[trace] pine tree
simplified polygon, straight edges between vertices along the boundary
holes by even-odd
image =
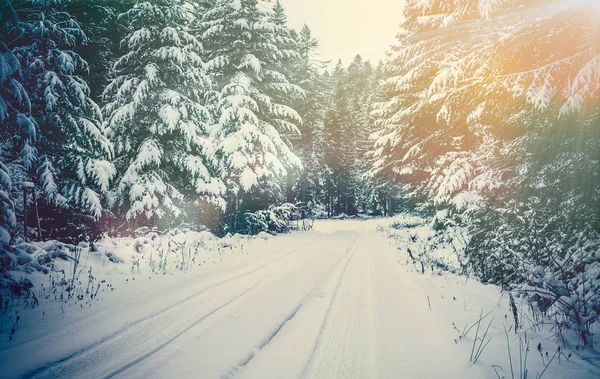
[[[372,211],[371,207],[367,200],[370,191],[364,174],[367,168],[368,158],[366,154],[370,144],[369,138],[372,120],[370,114],[370,108],[374,98],[374,92],[375,85],[374,72],[369,62],[364,62],[360,56],[356,56],[352,63],[345,69],[340,60],[334,70],[331,78],[332,84],[330,96],[332,100],[328,105],[325,127],[326,135],[325,162],[331,172],[329,179],[327,201],[330,212],[334,214],[342,213],[352,215]]]
[[[28,94],[22,84],[21,68],[18,60],[4,42],[0,41],[0,81],[2,85],[0,89],[0,121],[3,125],[0,135],[5,162],[22,163],[28,170],[33,163],[35,151],[34,144],[37,134],[37,125],[31,115],[31,106]]]
[[[11,191],[12,189],[12,181],[10,177],[8,168],[3,162],[9,158],[2,154],[4,149],[12,139],[15,133],[14,126],[19,124],[18,118],[27,118],[26,114],[20,113],[19,109],[24,107],[27,102],[27,95],[21,85],[17,80],[20,73],[20,67],[16,58],[2,41],[0,41],[0,122],[3,126],[0,136],[2,145],[0,145],[0,251],[11,242],[13,229],[16,223],[16,219]],[[13,126],[13,128],[5,127],[7,125]]]
[[[558,116],[580,108],[585,97],[585,109],[594,105],[593,87],[578,84],[583,77],[593,81],[594,57],[598,55],[597,45],[592,42],[596,33],[591,17],[574,8],[559,12],[539,12],[548,1],[483,1],[467,0],[455,2],[434,1],[408,1],[405,10],[405,23],[397,44],[392,49],[375,114],[377,127],[372,175],[392,183],[410,183],[433,200],[433,204],[464,208],[470,202],[477,202],[508,184],[506,180],[517,172],[515,157],[521,151],[514,139],[532,132],[529,126],[555,123]],[[567,38],[575,38],[581,43],[565,46],[563,41]],[[577,95],[582,88],[591,88],[583,96]],[[560,94],[568,94],[566,101]]]
[[[318,206],[325,203],[324,194],[327,168],[323,163],[325,130],[324,129],[325,105],[329,100],[329,81],[319,72],[324,69],[325,64],[316,60],[316,50],[320,43],[312,36],[312,32],[308,26],[304,25],[300,32],[296,36],[298,49],[300,57],[293,62],[291,77],[294,82],[304,90],[306,96],[296,101],[294,106],[304,122],[300,127],[300,135],[292,141],[294,151],[303,162],[304,168],[295,187],[295,198],[309,207],[311,212]]]
[[[221,96],[217,111],[219,118],[217,129],[217,155],[222,162],[230,198],[242,198],[256,191],[274,200],[282,196],[281,184],[290,171],[300,169],[301,161],[291,152],[286,135],[297,133],[301,119],[295,110],[279,101],[285,97],[289,99],[304,94],[300,88],[290,83],[284,72],[279,70],[280,64],[292,58],[298,54],[287,48],[285,28],[277,25],[272,21],[270,13],[258,8],[257,0],[218,0],[214,7],[205,13],[200,26],[201,38],[204,42],[209,65]],[[231,209],[236,209],[238,203],[230,201]]]
[[[87,73],[88,65],[74,50],[88,40],[80,25],[63,9],[62,0],[34,0],[17,6],[17,12],[22,13],[18,27],[9,31],[9,43],[23,70],[23,85],[31,98],[32,116],[39,128],[35,148],[26,145],[27,158],[23,158],[28,174],[38,178],[38,189],[42,191],[43,213],[49,218],[57,220],[53,207],[70,207],[72,215],[88,214],[97,219],[101,216],[103,208],[102,197],[108,190],[115,169],[109,161],[112,157],[112,146],[105,136],[101,123],[100,109],[90,97],[90,89],[82,75]]]
[[[285,10],[280,0],[276,0],[275,4],[273,8],[273,16],[272,18],[275,25],[283,27],[287,27],[287,23],[288,21],[287,16],[285,12]]]
[[[31,156],[26,153],[34,151],[33,144],[36,138],[37,126],[31,115],[31,105],[28,93],[22,84],[23,80],[21,67],[19,61],[7,45],[10,33],[19,26],[18,17],[9,0],[4,3],[0,3],[0,28],[3,32],[0,36],[0,83],[0,121],[4,126],[0,131],[0,136],[5,152],[5,163],[10,152],[13,160],[21,154],[31,164]]]
[[[304,62],[309,62],[315,58],[315,52],[319,45],[319,41],[315,38],[314,38],[311,30],[307,24],[304,24],[299,33],[298,38],[298,42],[299,52]]]
[[[367,170],[367,154],[370,144],[369,137],[371,133],[372,118],[370,114],[370,110],[374,100],[374,93],[376,86],[374,79],[374,72],[369,61],[364,62],[358,54],[348,68],[348,74],[345,80],[345,85],[349,99],[348,110],[349,114],[349,124],[345,133],[350,152],[350,161],[347,167],[351,170],[349,186],[351,193],[351,203],[354,211],[368,212],[367,201],[369,189],[368,181],[365,181],[364,175]]]
[[[344,195],[346,190],[344,172],[347,157],[344,142],[344,130],[348,122],[348,102],[343,83],[346,73],[341,61],[339,60],[331,76],[332,85],[331,102],[328,109],[325,121],[326,139],[327,143],[325,149],[324,161],[331,173],[327,185],[327,199],[326,207],[330,215],[342,213],[345,200]]]
[[[16,219],[14,211],[14,205],[11,196],[12,182],[8,173],[8,168],[0,161],[0,250],[2,246],[10,243],[12,238],[11,235],[11,229],[16,225]]]
[[[89,74],[85,77],[91,91],[92,98],[99,104],[103,104],[102,92],[111,79],[110,74],[112,66],[120,54],[120,43],[124,36],[124,30],[118,20],[118,15],[132,8],[137,0],[123,0],[119,1],[109,0],[79,1],[70,0],[64,3],[65,10],[81,25],[85,26],[86,35],[88,40],[86,44],[78,47],[77,51],[89,65]]]
[[[177,0],[163,0],[152,2],[141,2],[119,16],[119,21],[129,26],[129,32],[122,42],[127,52],[114,64],[115,78],[107,87],[103,95],[110,101],[105,108],[110,139],[115,143],[118,182],[116,193],[117,203],[122,206],[127,219],[132,220],[144,216],[151,222],[169,223],[181,217],[191,217],[190,209],[206,203],[223,207],[223,183],[218,179],[219,169],[213,144],[210,110],[205,102],[211,86],[201,55],[202,47],[198,39],[188,32],[192,16],[189,2]]]
[[[301,59],[299,54],[298,37],[296,31],[289,28],[286,12],[280,0],[276,0],[269,18],[274,26],[272,40],[278,50],[288,52],[287,56],[277,63],[277,68],[280,73],[284,75],[291,84],[297,85],[301,88],[296,76],[296,69]],[[294,185],[302,174],[302,170],[294,169],[288,170],[285,182],[285,198],[288,203],[293,203],[296,201],[294,191]],[[290,94],[285,92],[274,92],[272,95],[272,101],[292,108],[298,111],[297,106],[298,102],[303,100],[305,96],[290,96]],[[294,144],[293,140],[301,138],[301,130],[299,134],[287,133],[282,136],[288,145],[292,146]],[[258,6],[261,6],[260,1]]]

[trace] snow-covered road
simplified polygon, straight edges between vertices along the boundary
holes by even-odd
[[[208,270],[204,275],[195,274],[173,284],[156,286],[103,308],[89,316],[5,350],[0,355],[3,376],[21,375],[51,378],[115,377],[130,378],[230,378],[478,378],[491,376],[481,366],[469,364],[470,345],[455,342],[456,333],[443,307],[431,306],[433,293],[398,258],[398,252],[370,223],[350,222],[322,223],[317,231],[276,238],[265,243],[263,255],[241,260],[225,269]],[[18,358],[31,356],[27,364],[19,364]]]

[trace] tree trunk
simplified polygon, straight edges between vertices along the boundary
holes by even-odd
[[[28,214],[27,207],[27,187],[23,186],[23,200],[24,228],[24,239],[26,243],[28,241],[27,230],[27,212]]]

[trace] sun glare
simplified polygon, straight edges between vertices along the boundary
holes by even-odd
[[[600,12],[600,0],[564,0],[559,3],[561,8],[581,8],[597,12]]]

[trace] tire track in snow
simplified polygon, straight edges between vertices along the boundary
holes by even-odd
[[[109,336],[106,340],[99,341],[82,351],[76,353],[46,366],[36,371],[22,375],[27,378],[34,377],[80,377],[81,371],[77,371],[77,367],[73,370],[69,370],[69,364],[79,365],[84,364],[78,359],[92,358],[100,349],[109,349],[114,341],[121,338],[126,338],[127,334],[138,334],[130,331],[122,334]],[[177,333],[166,341],[161,343],[156,347],[129,362],[118,369],[108,374],[100,375],[102,377],[109,378],[114,376],[145,359],[164,348],[191,329],[209,317],[246,295],[261,284],[267,278],[263,278],[239,294],[234,296],[225,302],[205,313],[191,324],[189,324],[182,330]]]
[[[374,252],[371,248],[377,243],[367,235],[363,235],[362,242],[344,278],[338,284],[334,292],[321,307],[319,324],[314,326],[317,335],[312,339],[312,348],[304,364],[294,373],[300,378],[324,378],[328,379],[353,377],[360,378],[377,378],[375,327],[373,318],[372,289],[372,256]]]
[[[107,375],[106,378],[111,378],[117,375],[154,354],[173,342],[194,327],[207,318],[241,298],[265,281],[265,277],[258,282],[243,292],[205,314],[193,323],[160,345],[148,352]]]
[[[66,356],[66,357],[47,363],[42,366],[23,374],[22,377],[32,378],[35,377],[44,377],[46,373],[62,366],[68,365],[70,362],[85,356],[91,352],[109,344],[120,337],[127,334],[127,332],[165,314],[165,313],[182,306],[199,297],[207,292],[244,278],[249,276],[287,257],[292,254],[301,250],[313,244],[322,237],[317,237],[309,242],[271,259],[264,263],[248,271],[210,285],[168,307],[126,325],[114,332],[80,350]],[[232,303],[232,301],[220,308],[222,308]],[[157,348],[154,353],[161,350]],[[141,361],[136,359],[138,364]],[[215,310],[212,314],[219,310]],[[168,343],[161,347],[165,347]]]
[[[323,238],[323,236],[318,236],[309,242],[301,245],[295,248],[265,262],[253,268],[241,275],[232,277],[231,280],[236,280],[241,276],[246,274],[250,275],[264,267],[312,244]],[[101,317],[105,315],[110,315],[115,309],[117,310],[124,305],[129,303],[132,299],[125,297],[100,310],[90,317]],[[56,339],[55,332],[51,331],[40,335],[35,338],[28,341],[24,341],[21,345],[37,343],[42,340],[49,338]],[[183,286],[194,285],[198,278],[193,277],[171,285],[167,289],[175,289]],[[159,311],[138,320],[129,323],[119,330],[113,332],[116,334],[125,329],[134,325],[138,322],[149,318],[161,312]],[[162,310],[163,312],[171,307],[175,307],[198,294],[194,293],[172,304]],[[87,319],[78,319],[70,326],[75,327],[88,322]],[[206,278],[214,277],[219,274],[214,273],[210,273]],[[221,281],[215,284],[226,284]],[[146,296],[151,296],[151,293]],[[212,284],[208,286],[214,286]],[[57,363],[59,360],[55,360]],[[79,350],[84,350],[85,348]]]
[[[234,368],[230,369],[229,374],[234,374],[240,369],[244,367],[255,357],[257,352],[261,350],[271,342],[271,341],[289,321],[293,319],[302,306],[303,304],[303,300],[298,306],[293,309],[276,328],[272,331],[270,335],[266,338],[252,351],[245,356]],[[221,378],[228,378],[228,375],[222,375]]]
[[[315,295],[316,290],[320,288],[333,271],[335,271],[344,260],[348,256],[336,284],[333,297],[335,297],[340,287],[349,265],[357,251],[360,244],[361,236],[359,235],[356,239],[334,264],[323,274],[312,288],[291,311],[284,318],[261,343],[258,344],[254,350],[250,352],[243,358],[225,374],[221,375],[221,379],[228,379],[234,376],[254,359],[258,353],[271,343],[279,333],[298,313],[302,308],[308,298]],[[333,303],[333,299],[329,306],[328,313]],[[316,343],[312,354],[316,349]],[[326,324],[324,320],[323,325]],[[321,333],[320,331],[319,338]]]
[[[313,363],[316,352],[321,342],[328,319],[329,320],[331,312],[333,308],[334,303],[337,301],[342,283],[347,271],[350,262],[358,250],[360,246],[360,241],[358,241],[355,249],[351,258],[347,262],[343,270],[342,274],[336,284],[333,295],[331,298],[321,325],[319,329],[319,332],[316,340],[310,355],[306,363],[300,376],[302,378],[306,377],[306,375],[311,364]]]

